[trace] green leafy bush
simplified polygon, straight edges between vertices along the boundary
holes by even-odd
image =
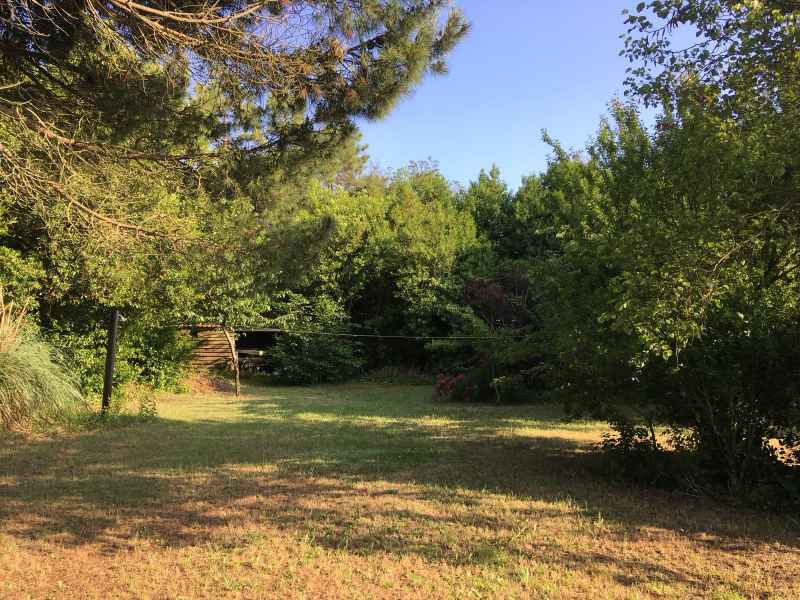
[[[765,489],[772,488],[777,497],[788,491],[781,482],[784,477],[799,478],[798,469],[790,470],[800,456],[800,441],[797,437],[800,424],[800,326],[780,322],[773,315],[767,323],[757,323],[754,318],[738,331],[727,319],[712,322],[705,335],[682,352],[682,368],[654,376],[661,382],[662,395],[655,397],[663,421],[689,430],[686,442],[695,453],[706,480],[725,487],[727,491],[743,497],[763,495]],[[788,500],[800,504],[800,494]]]
[[[281,383],[292,385],[315,384],[346,381],[355,377],[362,371],[364,363],[358,344],[348,340],[330,336],[318,335],[299,335],[287,334],[280,336],[276,344],[271,351],[269,360],[275,380]]]
[[[292,293],[287,293],[276,302],[273,323],[281,328],[296,332],[279,335],[274,346],[268,352],[267,361],[269,373],[276,382],[291,385],[315,384],[346,381],[362,373],[366,363],[361,345],[352,338],[342,337],[332,334],[348,332],[347,314],[339,302],[323,296],[308,298]]]
[[[126,363],[129,380],[145,384],[157,390],[177,391],[179,383],[186,371],[186,367],[193,345],[189,335],[171,328],[150,327],[146,324],[139,326],[134,325],[124,328],[119,351],[119,359]]]
[[[439,398],[457,402],[488,402],[500,404],[515,404],[530,401],[534,396],[533,392],[524,382],[520,376],[495,376],[495,370],[489,365],[483,365],[471,369],[463,373],[452,375],[439,374],[434,387],[436,394]]]
[[[120,332],[115,373],[115,383],[120,384],[135,382],[146,384],[157,390],[176,391],[185,370],[192,346],[191,340],[185,335],[173,329],[153,327],[146,323],[141,324],[132,318],[129,324],[123,326]],[[69,322],[55,323],[49,337],[53,344],[61,348],[78,374],[82,391],[89,393],[96,393],[102,390],[107,339],[107,325],[102,318],[83,321],[89,324],[79,327]]]
[[[366,373],[361,379],[362,381],[376,384],[395,385],[430,385],[434,380],[432,375],[414,367],[394,366],[384,366]]]
[[[603,474],[615,480],[624,480],[643,485],[659,487],[667,489],[682,489],[690,493],[708,492],[696,467],[696,463],[689,447],[679,442],[684,435],[680,430],[675,430],[670,436],[673,448],[668,449],[658,440],[652,423],[635,423],[623,417],[610,422],[614,433],[604,434],[601,446],[603,454],[601,463]]]

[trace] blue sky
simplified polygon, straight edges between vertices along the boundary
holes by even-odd
[[[465,184],[476,178],[480,170],[496,164],[511,187],[517,188],[522,176],[542,171],[550,150],[540,141],[543,128],[569,148],[582,148],[596,129],[612,97],[622,95],[627,61],[618,55],[623,43],[618,37],[625,29],[621,11],[635,7],[636,0],[457,0],[474,28],[449,59],[449,75],[429,78],[409,97],[404,99],[391,115],[381,121],[361,124],[370,158],[382,168],[398,168],[413,160],[434,159],[447,178]]]

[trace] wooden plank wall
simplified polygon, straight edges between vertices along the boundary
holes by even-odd
[[[216,368],[229,369],[233,368],[230,346],[225,334],[222,330],[213,328],[204,328],[196,331],[196,336],[193,336],[196,341],[196,346],[192,353],[190,361],[191,366],[206,369]]]

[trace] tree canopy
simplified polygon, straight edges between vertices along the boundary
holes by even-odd
[[[235,172],[242,186],[250,179],[327,152],[354,132],[353,118],[382,116],[427,73],[445,71],[445,56],[469,28],[458,12],[450,11],[439,27],[446,1],[377,0],[353,2],[259,0],[242,2],[47,2],[7,1],[0,6],[0,162],[4,193],[50,226],[66,218],[72,226],[111,229],[122,235],[186,237],[193,233],[180,222],[186,207],[168,205],[163,196],[186,195],[212,173]],[[162,181],[161,199],[143,198],[138,182]]]

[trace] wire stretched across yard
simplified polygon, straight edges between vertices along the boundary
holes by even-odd
[[[182,323],[162,326],[162,329],[188,329],[197,328],[220,329],[232,331],[251,333],[277,333],[284,334],[352,338],[408,340],[417,341],[492,341],[514,339],[522,339],[527,336],[523,334],[518,334],[494,336],[436,336],[385,334],[365,334],[311,330],[295,330],[273,327],[197,323],[193,324]]]
[[[361,334],[317,331],[296,331],[278,328],[241,328],[251,332],[274,333],[280,333],[296,335],[311,335],[335,337],[360,338],[383,339],[398,339],[420,341],[486,341],[508,339],[520,339],[524,337],[523,335],[486,336],[420,336],[398,335],[368,334]]]

